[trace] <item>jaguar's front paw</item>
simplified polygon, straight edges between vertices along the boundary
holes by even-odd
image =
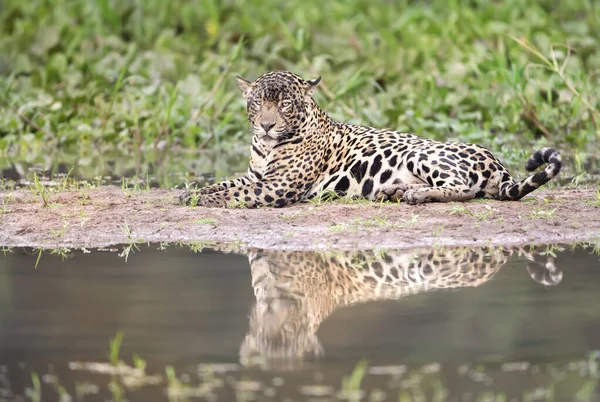
[[[384,188],[378,193],[376,197],[376,201],[384,201],[397,202],[402,199],[405,191],[403,188],[397,187],[387,187],[389,188]]]

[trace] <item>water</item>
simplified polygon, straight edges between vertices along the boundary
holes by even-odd
[[[25,187],[30,185],[35,175],[47,185],[61,184],[68,175],[69,181],[86,182],[94,186],[110,184],[123,185],[130,187],[137,185],[163,188],[182,187],[187,183],[194,182],[202,185],[241,174],[247,170],[249,154],[248,145],[240,144],[217,150],[185,151],[167,148],[159,151],[153,148],[121,152],[98,150],[93,153],[79,153],[71,151],[48,153],[44,147],[37,152],[25,150],[12,156],[0,153],[0,187]],[[591,150],[588,156],[581,154],[577,163],[573,158],[573,152],[563,151],[563,168],[557,182],[568,185],[575,177],[578,184],[595,184],[600,182],[600,162],[597,157],[598,152]],[[518,177],[523,177],[528,174],[524,169],[524,163],[529,155],[524,155],[523,158],[507,161],[506,166]]]
[[[61,400],[59,395],[87,401],[121,400],[142,401],[179,400],[187,394],[193,400],[305,400],[318,396],[325,400],[414,400],[527,400],[599,400],[597,363],[600,346],[599,256],[592,247],[541,246],[535,249],[459,249],[385,250],[349,253],[337,252],[283,252],[251,250],[244,254],[224,254],[209,250],[198,253],[185,246],[171,246],[161,250],[151,245],[124,259],[115,251],[76,251],[66,257],[43,254],[35,268],[38,252],[18,248],[0,258],[0,400]],[[118,358],[128,365],[113,368],[109,340],[124,335]],[[147,365],[143,372],[137,369],[132,355],[138,355]]]
[[[138,150],[130,152],[98,152],[91,154],[81,154],[70,152],[45,154],[46,152],[21,155],[10,157],[0,154],[0,186],[14,186],[21,187],[30,185],[35,175],[48,185],[63,182],[68,175],[69,181],[87,182],[94,186],[111,184],[131,186],[138,185],[167,188],[178,186],[197,180],[200,184],[223,179],[247,170],[249,153],[246,146],[236,146],[223,150],[177,151],[166,149],[161,151],[153,150]]]

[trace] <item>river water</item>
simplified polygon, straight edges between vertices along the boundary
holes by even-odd
[[[32,249],[13,249],[0,254],[0,400],[68,401],[257,400],[475,401],[498,400],[599,401],[600,321],[600,251],[590,245],[543,245],[533,248],[378,250],[363,252],[285,252],[257,250],[229,254],[182,245],[149,245],[122,257],[123,245],[111,250],[84,250],[42,255]]]

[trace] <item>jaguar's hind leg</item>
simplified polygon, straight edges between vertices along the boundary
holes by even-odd
[[[417,189],[428,187],[428,184],[413,184],[400,183],[396,184],[391,184],[382,186],[375,198],[376,201],[385,201],[396,202],[402,199],[403,196],[407,191]]]

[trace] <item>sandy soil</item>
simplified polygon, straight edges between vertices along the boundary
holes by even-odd
[[[508,245],[553,242],[598,241],[600,237],[600,209],[597,205],[596,190],[559,188],[539,190],[531,198],[517,202],[501,202],[493,201],[412,206],[403,204],[348,203],[338,202],[319,205],[305,203],[282,209],[217,209],[176,205],[175,200],[180,191],[168,190],[137,191],[127,195],[119,187],[107,186],[102,188],[64,191],[52,194],[45,208],[41,197],[28,190],[0,192],[0,246],[10,246],[87,248],[102,247],[131,242],[201,242],[232,243],[242,246],[278,249],[317,249],[396,248],[437,245]]]

